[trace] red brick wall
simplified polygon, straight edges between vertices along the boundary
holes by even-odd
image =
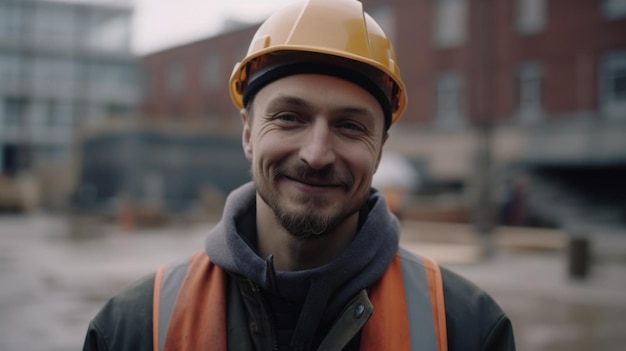
[[[547,0],[547,16],[545,29],[536,35],[519,35],[516,29],[514,0],[469,1],[468,31],[465,43],[456,48],[438,49],[433,40],[433,0],[364,0],[365,9],[380,5],[394,6],[396,51],[409,96],[407,109],[399,124],[428,126],[435,112],[435,85],[438,74],[445,71],[458,71],[464,76],[464,101],[465,115],[472,119],[483,118],[508,119],[515,113],[517,106],[516,69],[519,63],[529,60],[541,63],[544,73],[543,98],[544,110],[550,116],[566,115],[577,111],[598,109],[598,64],[603,54],[609,50],[626,49],[626,19],[607,20],[602,17],[599,0]],[[205,119],[208,110],[213,110],[219,117],[218,125],[232,126],[240,123],[230,100],[227,83],[234,64],[247,46],[256,28],[252,26],[238,31],[180,46],[145,56],[142,62],[151,83],[151,92],[142,105],[146,118],[163,118],[169,116],[186,119]],[[215,90],[207,91],[202,85],[204,59],[210,50],[221,52],[222,84]],[[171,97],[166,93],[165,78],[170,62],[180,59],[186,66],[186,90],[178,97]]]

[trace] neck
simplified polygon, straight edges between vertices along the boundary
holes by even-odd
[[[271,254],[274,258],[274,267],[280,271],[297,271],[319,267],[331,261],[347,248],[356,233],[358,226],[358,211],[347,218],[331,231],[314,237],[300,238],[295,237],[281,226],[271,208],[257,194],[256,219],[258,238],[258,249],[261,257],[267,257]]]

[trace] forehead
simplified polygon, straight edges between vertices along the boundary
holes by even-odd
[[[262,88],[255,97],[253,103],[256,108],[265,109],[276,103],[283,102],[288,103],[292,101],[295,105],[298,100],[302,104],[320,109],[353,109],[366,111],[384,124],[384,117],[382,109],[375,97],[371,95],[368,91],[349,81],[332,76],[316,74],[296,74],[279,79]]]

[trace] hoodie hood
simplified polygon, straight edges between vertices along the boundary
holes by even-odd
[[[399,237],[399,225],[397,220],[389,211],[383,197],[373,188],[360,215],[360,228],[347,249],[332,261],[324,265],[311,269],[299,271],[274,271],[271,257],[263,258],[257,254],[255,245],[256,239],[256,192],[254,184],[250,182],[233,191],[227,198],[221,221],[210,231],[205,243],[205,249],[212,262],[230,272],[247,278],[269,293],[285,300],[303,304],[302,315],[309,311],[320,315],[313,318],[300,318],[300,321],[310,320],[332,321],[355,294],[373,284],[382,274],[390,263],[398,249]],[[318,325],[308,325],[306,329],[313,327],[312,334]]]

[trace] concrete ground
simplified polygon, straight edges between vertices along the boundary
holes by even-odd
[[[433,257],[443,265],[472,280],[492,295],[511,318],[515,332],[518,350],[531,351],[558,351],[623,350],[626,343],[626,231],[615,229],[597,229],[586,232],[591,256],[588,274],[582,278],[570,275],[569,248],[570,234],[559,230],[501,227],[494,232],[492,240],[494,255],[489,259],[483,259],[484,239],[476,235],[468,225],[416,222],[403,222],[403,245],[411,250]]]
[[[626,340],[626,234],[617,230],[591,232],[593,263],[589,275],[584,279],[569,278],[567,266],[567,233],[514,228],[499,228],[492,242],[496,252],[491,259],[482,259],[482,241],[465,225],[413,222],[404,222],[401,242],[408,248],[437,259],[442,264],[472,280],[493,295],[512,319],[519,351],[623,350]],[[109,297],[136,279],[155,270],[158,266],[202,248],[204,236],[211,224],[199,224],[166,229],[130,232],[83,222],[79,227],[69,226],[64,219],[40,214],[25,216],[0,217],[0,347],[1,351],[55,351],[80,349],[88,322]]]

